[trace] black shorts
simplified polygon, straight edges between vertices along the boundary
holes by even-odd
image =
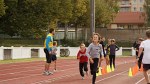
[[[52,61],[56,61],[57,59],[56,55],[52,55]]]
[[[145,72],[146,71],[150,69],[150,64],[143,64],[143,68]]]
[[[47,49],[45,48],[44,47],[44,51],[46,55],[46,63],[51,63],[52,57],[51,53],[50,55]]]

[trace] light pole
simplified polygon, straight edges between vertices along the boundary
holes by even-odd
[[[90,31],[92,37],[93,33],[95,33],[95,0],[90,0],[90,12],[91,10],[90,17],[91,15],[90,22],[90,29],[91,33]]]

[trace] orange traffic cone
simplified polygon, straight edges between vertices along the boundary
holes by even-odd
[[[132,69],[132,75],[133,77],[136,73],[136,70],[134,66]]]
[[[107,72],[107,71],[106,67],[103,67],[102,70],[102,75],[106,74]]]
[[[141,66],[140,71],[143,72],[143,65],[141,63]]]
[[[137,64],[135,66],[135,73],[138,73],[139,68]]]

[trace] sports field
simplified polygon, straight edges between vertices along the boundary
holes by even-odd
[[[84,80],[82,80],[80,75],[79,72],[79,61],[74,58],[70,59],[58,59],[57,64],[57,71],[52,75],[47,76],[43,75],[42,74],[44,67],[45,61],[43,61],[43,59],[39,61],[38,60],[29,62],[9,63],[10,64],[0,64],[0,84],[91,84],[92,75],[91,77],[90,73],[87,77],[86,75]],[[135,66],[135,58],[133,57],[117,57],[116,62],[116,68],[114,72],[111,72],[97,77],[96,84],[146,84],[142,72],[139,71],[137,74],[131,77],[128,76],[129,68]],[[105,62],[104,60],[102,66],[105,66]],[[53,64],[50,69],[53,70]]]

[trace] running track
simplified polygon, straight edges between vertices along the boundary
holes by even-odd
[[[28,62],[21,63],[3,64],[0,65],[0,84],[91,84],[91,77],[90,73],[88,77],[87,75],[84,80],[81,80],[81,76],[79,74],[78,64],[78,60],[72,59],[58,59],[57,66],[57,71],[52,75],[46,76],[42,75],[42,74],[44,67],[44,61]],[[97,77],[96,84],[146,84],[146,83],[141,72],[138,72],[135,76],[131,77],[128,77],[128,72],[129,68],[134,66],[135,64],[134,60],[135,61],[133,57],[125,57],[121,58],[117,58],[116,63],[117,66],[116,67],[115,71],[101,76]],[[105,66],[105,65],[104,61],[102,65]],[[52,70],[53,68],[53,64],[51,68]]]

